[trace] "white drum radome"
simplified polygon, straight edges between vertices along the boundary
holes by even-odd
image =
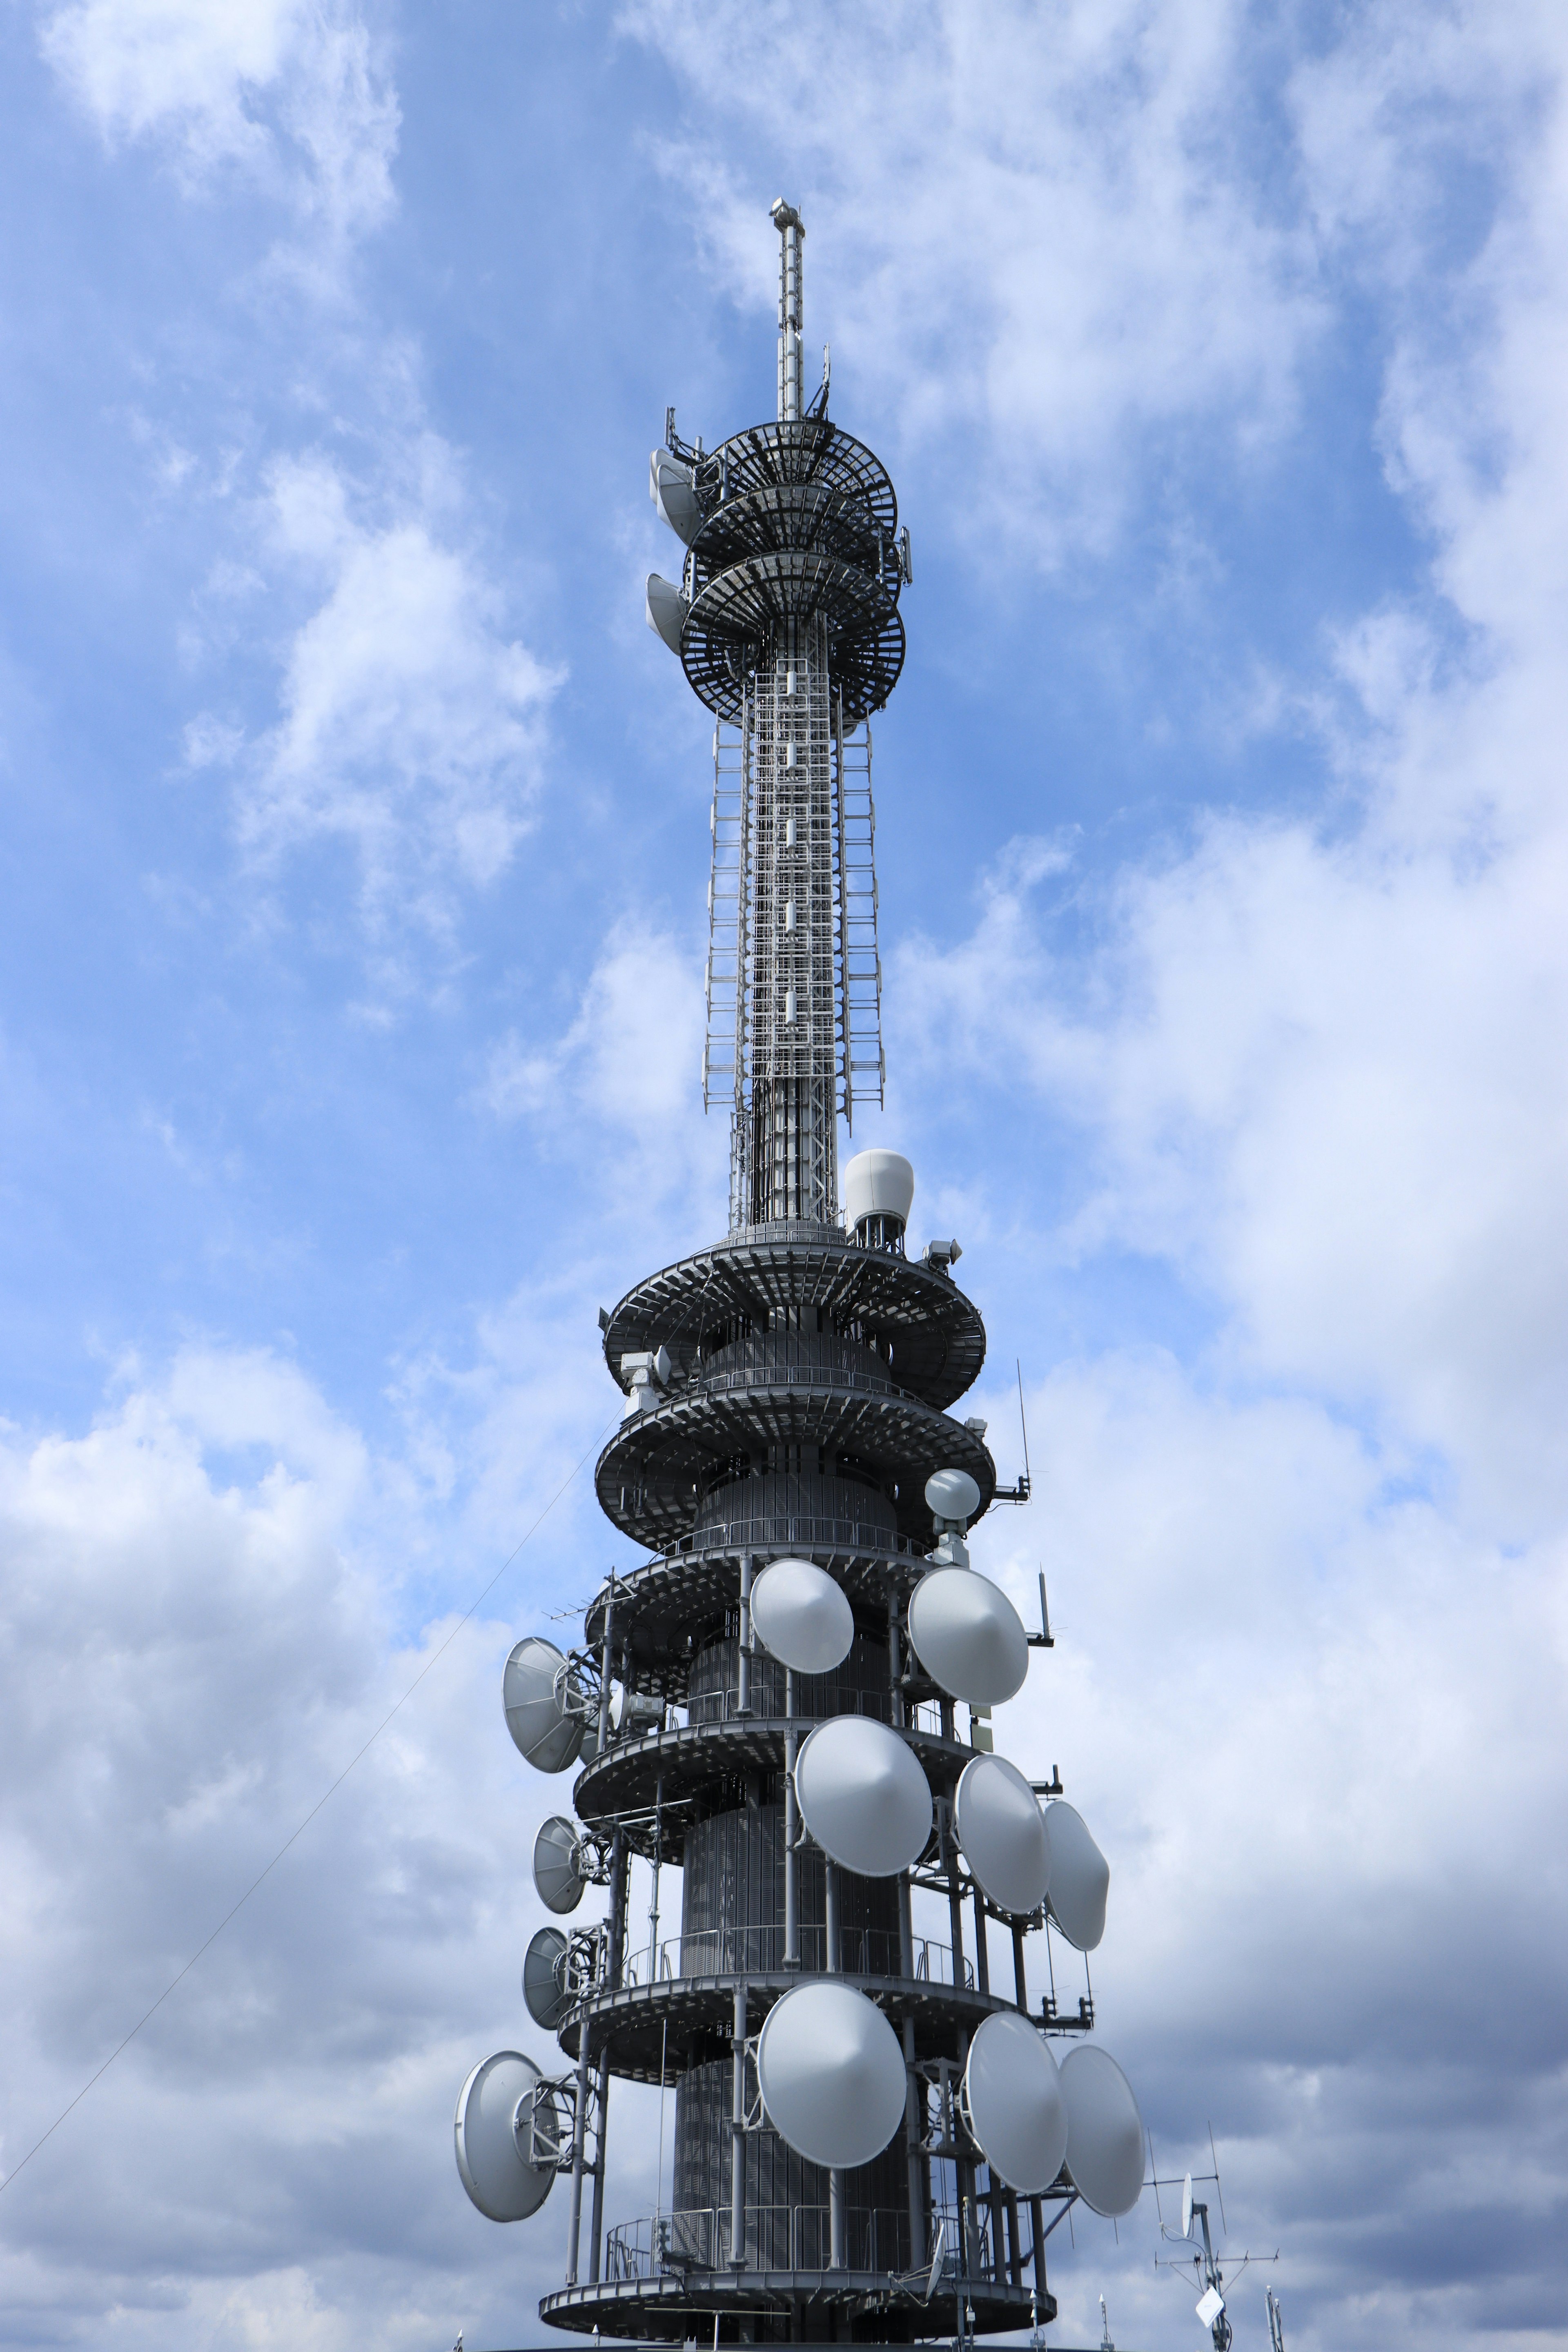
[[[994,1754],[977,1754],[960,1776],[954,1801],[954,1823],[960,1846],[982,1891],[999,1910],[1022,1916],[1036,1912],[1046,1899],[1051,1860],[1044,1817],[1030,1784],[1011,1762]]]
[[[820,1724],[801,1745],[795,1766],[795,1794],[807,1831],[826,1853],[847,1871],[868,1877],[890,1877],[913,1864],[926,1845],[933,1824],[932,1799],[925,1773],[907,1743],[880,1722],[862,1717],[839,1717]]]
[[[1019,2194],[1040,2196],[1058,2178],[1067,2151],[1068,2124],[1058,2069],[1043,2035],[1018,2011],[997,2011],[983,2021],[971,2043],[963,2080],[964,2103],[970,2126],[993,2173]]]
[[[525,2159],[531,2107],[537,2098],[547,2104],[552,2126],[557,2119],[538,2066],[520,2053],[501,2051],[475,2066],[459,2094],[455,2118],[456,2154],[460,2178],[472,2203],[488,2218],[501,2223],[529,2218],[543,2202],[554,2179],[553,2168],[533,2168]]]
[[[1120,2066],[1106,2052],[1089,2043],[1075,2047],[1060,2065],[1060,2082],[1068,2115],[1067,2168],[1076,2189],[1091,2210],[1106,2218],[1121,2218],[1138,2202],[1143,2180],[1144,2153],[1142,2120],[1132,2090]]]
[[[831,2168],[855,2168],[869,2162],[885,2148],[904,2117],[906,2070],[898,2037],[883,2012],[845,1982],[823,1978],[790,1990],[773,2007],[763,2023],[757,2047],[757,2074],[763,2103],[769,2120],[790,2147],[809,2161]]]
[[[1043,1815],[1049,1848],[1049,1910],[1068,1941],[1085,1952],[1097,1948],[1104,1932],[1110,1871],[1107,1862],[1075,1808],[1058,1800],[1047,1807]]]
[[[928,1507],[935,1517],[969,1522],[979,1509],[981,1497],[979,1486],[970,1474],[956,1468],[946,1468],[932,1475],[927,1481],[924,1493]]]
[[[1023,1625],[1005,1593],[975,1570],[961,1568],[938,1568],[928,1572],[915,1588],[908,1612],[910,1639],[920,1661],[935,1682],[952,1696],[973,1705],[991,1707],[1015,1696],[1027,1675],[1028,1651]]]
[[[510,1733],[523,1758],[542,1772],[554,1773],[566,1769],[575,1759],[582,1745],[585,1724],[582,1714],[567,1710],[556,1686],[581,1706],[582,1690],[566,1670],[567,1662],[555,1645],[539,1637],[526,1637],[516,1644],[508,1658],[503,1678],[503,1703]]]
[[[560,1930],[547,1927],[538,1930],[529,1943],[525,1955],[522,1974],[522,1989],[526,2006],[532,2021],[546,2031],[553,2031],[572,2001],[562,1983],[561,1968],[568,1948],[567,1937]]]
[[[794,1672],[813,1675],[829,1672],[847,1658],[854,1640],[853,1615],[842,1589],[822,1570],[805,1559],[784,1559],[773,1561],[755,1580],[751,1594],[752,1622],[756,1635],[772,1656]]]

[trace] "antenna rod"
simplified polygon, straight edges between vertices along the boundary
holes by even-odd
[[[778,369],[778,421],[798,421],[803,414],[803,257],[804,225],[796,209],[780,198],[770,207],[770,215],[781,236],[780,268]]]
[[[1024,1481],[1026,1491],[1032,1487],[1027,1444],[1026,1423],[1021,1373],[1021,1359],[1016,1359],[1016,1371],[1024,1460]]]

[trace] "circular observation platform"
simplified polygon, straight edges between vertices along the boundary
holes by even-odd
[[[573,1788],[573,1803],[580,1819],[589,1825],[619,1822],[634,1853],[651,1862],[655,1853],[654,1808],[663,1784],[658,1860],[679,1867],[686,1831],[710,1792],[731,1790],[749,1774],[782,1771],[785,1734],[804,1735],[832,1716],[800,1713],[793,1717],[730,1716],[724,1720],[694,1723],[615,1743],[580,1773]],[[935,1796],[946,1795],[978,1750],[917,1727],[902,1727],[898,1735],[915,1752]],[[725,1793],[721,1810],[733,1810],[735,1796]]]
[[[731,436],[698,462],[692,485],[706,524],[731,500],[779,488],[810,486],[864,510],[870,524],[891,539],[899,526],[895,488],[885,467],[869,447],[825,416],[764,422]]]
[[[747,558],[700,585],[682,626],[680,656],[687,678],[698,698],[721,719],[740,723],[748,681],[786,627],[820,618],[826,631],[827,668],[836,688],[846,730],[885,706],[901,673],[907,645],[894,592],[883,579],[822,550],[786,549]]]
[[[892,1253],[860,1248],[834,1225],[782,1222],[747,1227],[636,1284],[612,1312],[603,1340],[606,1362],[620,1385],[622,1355],[666,1348],[679,1385],[690,1380],[703,1358],[743,1333],[812,1331],[858,1338],[881,1357],[897,1388],[943,1412],[973,1384],[984,1364],[986,1341],[980,1312],[949,1276]]]
[[[758,1574],[769,1558],[807,1552],[834,1576],[849,1599],[859,1629],[868,1632],[885,1631],[888,1606],[895,1598],[902,1603],[931,1564],[914,1545],[889,1535],[880,1527],[798,1514],[729,1523],[721,1540],[692,1539],[616,1579],[614,1601],[616,1641],[629,1644],[635,1667],[669,1700],[685,1698],[691,1659],[686,1637],[700,1626],[717,1627],[736,1606],[741,1549],[752,1551]],[[585,1612],[585,1637],[590,1649],[601,1648],[611,1595],[608,1584],[602,1587]]]
[[[667,2327],[677,2343],[693,2334],[700,2345],[719,2344],[802,2346],[900,2344],[954,2340],[954,2305],[961,2283],[942,2278],[928,2305],[923,2269],[918,2278],[889,2269],[830,2269],[826,2265],[761,2271],[708,2267],[680,2253],[678,2231],[667,2269],[656,2269],[651,2245],[637,2244],[618,2259],[648,2266],[645,2272],[562,2290],[540,2300],[540,2316],[556,2326],[612,2336],[646,2339]],[[976,2333],[991,2336],[1028,2326],[1033,2303],[1029,2287],[977,2279],[963,2286]],[[826,2239],[826,2222],[815,2209],[802,2209],[800,2217],[814,2239]],[[1037,2297],[1041,2322],[1056,2318],[1056,2299],[1044,2292]],[[721,2210],[712,2215],[712,2234],[727,2233],[728,2216]]]
[[[890,1505],[899,1533],[912,1540],[929,1534],[931,1515],[924,1496],[925,1483],[938,1469],[960,1468],[974,1479],[981,1498],[975,1519],[985,1511],[996,1488],[995,1465],[979,1434],[891,1384],[879,1390],[832,1367],[748,1365],[700,1379],[656,1408],[629,1416],[605,1445],[595,1470],[596,1498],[610,1522],[650,1549],[664,1549],[698,1525],[705,1499],[721,1485],[730,1491],[714,1520],[726,1528],[743,1507],[748,1474],[769,1472],[775,1459],[809,1451],[840,1461],[844,1476],[879,1493]]]

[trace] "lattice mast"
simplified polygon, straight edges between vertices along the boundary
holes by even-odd
[[[767,615],[740,683],[739,709],[716,722],[704,1098],[709,1108],[726,1100],[731,1114],[731,1230],[773,1222],[839,1223],[836,1118],[852,1127],[857,1097],[884,1097],[870,735],[862,676],[853,677],[847,712],[840,668],[844,655],[863,668],[868,636],[886,636],[907,561],[907,536],[893,539],[890,483],[813,479],[828,441],[826,353],[822,388],[808,408],[803,398],[803,223],[783,201],[772,207],[780,237],[776,434],[771,452],[780,492],[752,514],[755,587]],[[729,446],[692,471],[696,496],[716,467],[720,497],[757,498],[748,486],[732,494]],[[874,658],[879,705],[898,673]],[[688,563],[684,596],[690,609],[700,556]],[[671,456],[688,454],[670,434]]]

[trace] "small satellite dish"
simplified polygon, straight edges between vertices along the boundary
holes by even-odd
[[[939,2221],[924,2297],[926,2304],[930,2304],[940,2277],[946,2236],[946,2218]]]
[[[959,1778],[954,1802],[954,1823],[960,1845],[984,1894],[1002,1911],[1023,1916],[1037,1911],[1046,1897],[1050,1870],[1050,1854],[1044,1817],[1030,1784],[1010,1761],[994,1754],[978,1754]]]
[[[581,1867],[580,1832],[575,1822],[565,1816],[552,1816],[541,1826],[533,1846],[532,1873],[536,1890],[547,1908],[559,1916],[572,1913],[581,1901],[586,1882]]]
[[[930,1570],[916,1587],[908,1611],[910,1639],[922,1665],[942,1690],[974,1706],[992,1706],[1013,1696],[1026,1681],[1029,1654],[1023,1625],[1006,1595],[978,1572],[960,1567]]]
[[[913,1864],[930,1839],[933,1818],[931,1793],[923,1770],[907,1743],[879,1720],[847,1715],[824,1721],[802,1743],[795,1765],[795,1792],[805,1828],[826,1853],[843,1868],[865,1877],[891,1877]]]
[[[934,1517],[968,1522],[979,1509],[981,1498],[980,1489],[975,1480],[967,1473],[955,1468],[947,1468],[935,1473],[927,1482],[924,1491],[927,1504]]]
[[[547,1927],[537,1930],[525,1952],[522,1975],[522,1991],[531,2019],[546,2031],[553,2031],[571,2004],[571,1997],[563,1988],[559,1969],[568,1950],[567,1938],[559,1929]]]
[[[969,2125],[993,2174],[1019,2194],[1041,2196],[1058,2178],[1068,2148],[1068,2123],[1058,2068],[1042,2034],[1018,2011],[996,2011],[984,2019],[972,2039],[963,2078],[963,2101]]]
[[[1069,1943],[1084,1952],[1096,1948],[1103,1936],[1110,1874],[1109,1865],[1076,1810],[1059,1800],[1046,1807],[1044,1818],[1049,1850],[1049,1906],[1051,1916]]]
[[[516,1643],[508,1659],[503,1676],[503,1703],[510,1736],[526,1760],[543,1772],[553,1773],[566,1769],[577,1757],[584,1737],[584,1718],[581,1711],[569,1711],[563,1698],[569,1696],[580,1710],[583,1696],[562,1653],[547,1640],[530,1636]]]
[[[1194,2210],[1192,2175],[1188,2172],[1184,2179],[1181,2206],[1181,2234],[1184,2241],[1190,2237]]]
[[[851,1607],[839,1585],[810,1560],[788,1558],[775,1560],[755,1580],[751,1595],[752,1622],[757,1637],[772,1655],[793,1672],[813,1675],[829,1672],[847,1656],[855,1637]]]
[[[460,2093],[454,2119],[458,2169],[472,2203],[488,2218],[501,2222],[527,2219],[542,2206],[554,2180],[553,2168],[535,2168],[526,2159],[535,2101],[543,2102],[553,2127],[559,2123],[539,2068],[522,2053],[502,2051],[473,2068]]]
[[[791,1989],[769,2011],[759,2036],[756,2063],[760,2092],[768,2119],[791,2148],[809,2161],[830,2168],[851,2168],[868,2163],[885,2147],[904,2117],[906,2081],[902,2052],[891,2023],[871,2001],[843,1980],[824,1978]]]
[[[1089,2043],[1073,2048],[1058,2069],[1068,2116],[1067,2168],[1076,2189],[1092,2210],[1105,2218],[1121,2218],[1137,2203],[1143,2181],[1143,2126],[1136,2099],[1120,2066],[1105,2051]]]
[[[646,586],[646,613],[647,624],[678,656],[680,653],[684,623],[689,608],[688,599],[679,588],[656,573],[647,576]]]

